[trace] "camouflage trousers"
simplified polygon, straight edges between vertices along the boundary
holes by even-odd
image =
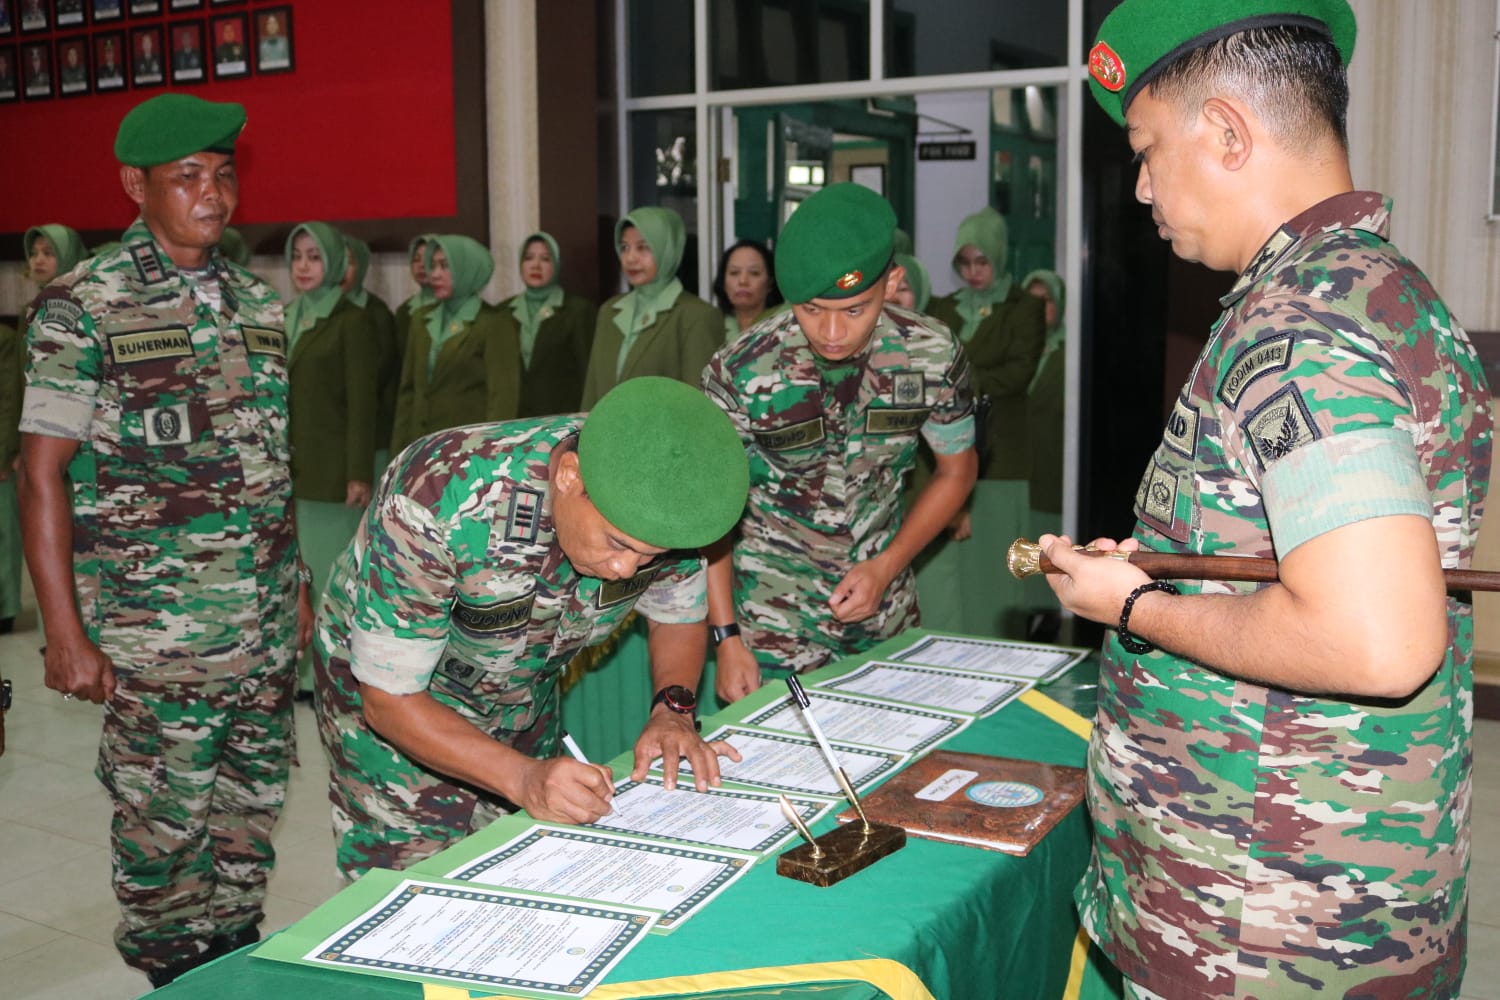
[[[113,886],[123,914],[115,934],[117,948],[128,964],[150,972],[205,952],[214,936],[233,934],[260,921],[268,876],[275,859],[270,837],[283,805],[293,749],[293,670],[285,663],[256,669],[245,675],[194,683],[149,680],[130,673],[118,674],[115,695],[107,704],[96,774],[114,800],[111,827]]]
[[[920,623],[914,575],[909,567],[898,574],[887,589],[875,614],[861,622],[845,623],[834,618],[828,602],[835,588],[852,567],[852,563],[817,560],[810,557],[789,558],[783,551],[772,552],[740,542],[733,553],[733,582],[737,620],[744,642],[754,652],[762,668],[803,674],[843,657],[858,654]]]
[[[483,790],[454,781],[415,762],[372,730],[364,719],[358,683],[347,660],[337,656],[328,657],[318,647],[315,660],[315,705],[320,737],[330,763],[329,793],[338,867],[349,878],[358,878],[372,868],[406,869],[516,809],[511,802]],[[505,741],[515,749],[530,755],[540,746],[555,747],[558,712],[545,713],[533,730]]]

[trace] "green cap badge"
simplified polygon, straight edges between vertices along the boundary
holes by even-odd
[[[1357,23],[1347,0],[1125,0],[1105,19],[1089,56],[1090,87],[1100,106],[1119,124],[1125,124],[1125,112],[1137,94],[1180,56],[1242,31],[1258,28],[1301,25],[1316,28],[1329,36],[1347,65],[1354,51]]]
[[[883,275],[893,256],[896,225],[895,211],[883,197],[855,183],[840,183],[826,187],[801,203],[783,228],[775,249],[775,269],[778,288],[788,303],[799,304],[818,298],[841,299],[861,294]]]
[[[115,154],[119,162],[128,166],[145,167],[171,162],[204,150],[232,153],[237,139],[246,122],[245,108],[239,103],[212,102],[184,93],[166,93],[142,102],[127,113],[120,124],[115,143]]]
[[[699,548],[723,537],[738,522],[748,496],[749,472],[743,443],[725,413],[697,388],[667,377],[644,376],[623,381],[599,400],[584,422],[578,442],[579,468],[585,490],[600,514],[615,528],[648,545],[669,549]]]

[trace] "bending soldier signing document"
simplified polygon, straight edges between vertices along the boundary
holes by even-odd
[[[777,285],[792,309],[754,326],[715,354],[703,376],[704,391],[729,415],[748,452],[751,474],[750,499],[732,550],[722,543],[710,554],[710,620],[717,661],[716,693],[734,702],[759,687],[762,667],[807,671],[873,646],[919,622],[911,560],[956,515],[976,480],[975,425],[967,361],[955,337],[942,324],[886,303],[905,273],[893,260],[896,217],[888,201],[861,185],[842,183],[825,188],[803,202],[785,226],[774,253]],[[902,522],[902,478],[914,465],[919,434],[937,458],[935,473]]]
[[[1048,578],[1070,611],[1118,628],[1106,641],[1089,761],[1094,857],[1077,894],[1084,927],[1125,976],[1128,995],[1151,997],[1457,997],[1466,957],[1472,746],[1471,609],[1464,594],[1447,595],[1441,570],[1470,565],[1492,462],[1490,398],[1474,348],[1425,275],[1388,240],[1390,202],[1352,185],[1344,126],[1356,20],[1346,0],[1126,0],[1106,18],[1089,60],[1094,97],[1125,129],[1140,162],[1136,192],[1179,257],[1239,274],[1139,487],[1134,536],[1120,548],[1279,559],[1279,583],[1153,582],[1128,562],[1073,553],[1067,538],[1042,537],[1047,557],[1065,574]]]
[[[336,562],[317,617],[316,705],[322,739],[332,761],[330,790],[340,870],[355,878],[372,867],[405,868],[518,806],[538,819],[583,824],[607,814],[613,788],[609,769],[560,755],[560,673],[579,650],[605,640],[633,608],[647,618],[654,701],[634,751],[637,779],[659,755],[670,788],[685,757],[700,789],[718,782],[717,751],[738,758],[726,744],[706,744],[696,732],[695,697],[706,647],[704,570],[696,549],[728,533],[744,508],[748,476],[743,448],[728,421],[699,391],[672,379],[641,376],[606,393],[590,413],[456,428],[418,439],[392,463],[353,542]]]
[[[269,839],[284,800],[292,747],[293,655],[312,629],[311,608],[298,584],[291,502],[283,316],[274,290],[215,250],[239,197],[233,150],[246,118],[243,107],[169,93],[142,103],[124,116],[115,145],[124,190],[141,212],[116,250],[91,258],[47,286],[28,331],[29,371],[22,420],[22,503],[26,548],[47,640],[44,657],[48,688],[106,705],[97,773],[114,801],[111,834],[114,886],[123,914],[115,939],[123,958],[160,985],[203,961],[256,940],[273,852]]]

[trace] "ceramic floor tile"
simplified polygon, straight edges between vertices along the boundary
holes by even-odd
[[[268,883],[268,892],[315,905],[328,899],[346,885],[335,864],[332,835],[326,834],[289,842],[285,848],[277,841],[277,863]]]
[[[102,786],[96,786],[94,792],[55,806],[28,814],[15,822],[29,827],[62,835],[94,846],[107,848],[110,844],[110,826],[112,811],[110,800]]]
[[[8,746],[5,754],[0,759],[0,819],[25,820],[28,816],[83,797],[97,794],[100,786],[90,771],[33,756],[19,749],[13,750]]]
[[[0,885],[0,911],[71,933],[98,919],[104,907],[114,905],[110,884],[110,855],[107,849],[90,847],[87,851],[68,861],[38,869],[34,874]]]
[[[65,936],[63,932],[10,914],[0,912],[0,963]]]
[[[85,770],[92,770],[97,757],[103,709],[88,703],[65,703],[54,693],[51,701],[18,701],[6,718],[7,755],[11,750]]]
[[[1471,921],[1469,932],[1469,945],[1468,962],[1461,996],[1470,1000],[1500,1000],[1500,926],[1479,924]]]
[[[69,935],[57,939],[4,962],[3,977],[7,998],[18,1000],[133,1000],[150,990],[150,983],[143,974],[125,965],[114,948]]]
[[[263,938],[300,920],[315,909],[317,904],[291,898],[274,893],[269,893],[264,908],[265,918],[261,926]]]
[[[63,836],[20,823],[0,820],[0,882],[0,886],[35,874],[39,869],[70,861],[97,846],[71,836]]]

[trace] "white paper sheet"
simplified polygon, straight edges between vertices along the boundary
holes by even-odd
[[[905,704],[889,703],[814,687],[807,692],[811,709],[821,730],[829,740],[886,748],[919,755],[971,724],[973,717]],[[792,696],[788,695],[745,717],[744,725],[809,736],[813,734]]]
[[[795,831],[782,815],[775,794],[730,788],[712,788],[704,793],[683,785],[674,790],[664,789],[659,778],[650,774],[643,783],[626,779],[616,782],[612,813],[587,828],[629,833],[764,854],[786,841]],[[828,811],[832,803],[820,799],[792,798],[799,813],[809,825]]]
[[[1078,648],[951,636],[927,636],[890,657],[894,661],[945,667],[989,674],[998,674],[1041,681],[1055,676],[1087,655],[1089,650]]]
[[[707,741],[726,740],[743,756],[739,763],[722,756],[719,761],[722,780],[775,791],[843,799],[843,793],[828,762],[811,737],[790,733],[752,730],[736,726],[725,726],[704,737]],[[830,741],[836,757],[856,790],[861,790],[899,769],[911,758],[910,754],[895,750]],[[660,770],[659,760],[652,769]],[[685,759],[681,765],[689,771]]]
[[[840,690],[911,704],[929,706],[963,712],[982,717],[992,714],[1032,686],[1031,680],[963,672],[951,669],[914,664],[873,661],[847,674],[827,680],[809,689],[810,698],[813,691]]]

